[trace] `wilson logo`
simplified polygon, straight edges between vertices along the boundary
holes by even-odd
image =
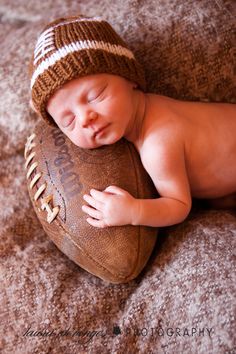
[[[60,177],[60,181],[62,185],[65,192],[67,198],[70,199],[81,192],[83,186],[77,173],[73,171],[74,167],[74,164],[69,153],[65,138],[60,130],[54,127],[51,132],[54,140],[54,144],[58,149],[57,156],[54,161],[54,165],[58,170]]]

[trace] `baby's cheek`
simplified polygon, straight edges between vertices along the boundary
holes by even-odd
[[[68,134],[68,138],[76,145],[81,148],[86,148],[86,145],[88,145],[88,143],[84,137],[80,135],[76,134]]]
[[[78,135],[73,132],[68,130],[69,129],[61,129],[63,133],[67,136],[68,139],[76,145],[79,146],[80,138],[79,140]]]

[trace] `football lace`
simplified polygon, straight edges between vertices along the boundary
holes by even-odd
[[[53,195],[48,195],[44,197],[41,195],[46,191],[47,185],[45,181],[43,182],[37,190],[34,195],[34,201],[40,200],[41,204],[41,210],[45,210],[47,213],[47,221],[49,224],[55,219],[58,214],[60,209],[59,206],[51,206],[53,202]],[[24,157],[26,161],[25,164],[25,169],[27,169],[27,173],[26,177],[28,181],[32,174],[38,167],[38,162],[34,161],[36,154],[36,152],[32,150],[37,146],[34,141],[36,134],[34,133],[28,137],[25,146]],[[39,181],[42,176],[42,173],[36,171],[36,173],[30,182],[29,187],[31,191]]]

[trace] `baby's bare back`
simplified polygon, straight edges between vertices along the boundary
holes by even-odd
[[[214,103],[187,102],[174,100],[166,97],[155,95],[150,95],[150,100],[153,114],[156,110],[161,118],[162,122],[171,118],[174,125],[176,124],[176,131],[181,132],[181,137],[184,142],[185,165],[192,196],[198,198],[216,198],[236,192],[236,105],[230,104]],[[173,139],[173,130],[171,139]]]

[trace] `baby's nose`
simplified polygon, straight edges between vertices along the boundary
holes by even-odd
[[[82,127],[85,128],[89,126],[93,121],[97,119],[98,115],[96,112],[92,111],[90,112],[84,113],[84,115],[81,120]]]

